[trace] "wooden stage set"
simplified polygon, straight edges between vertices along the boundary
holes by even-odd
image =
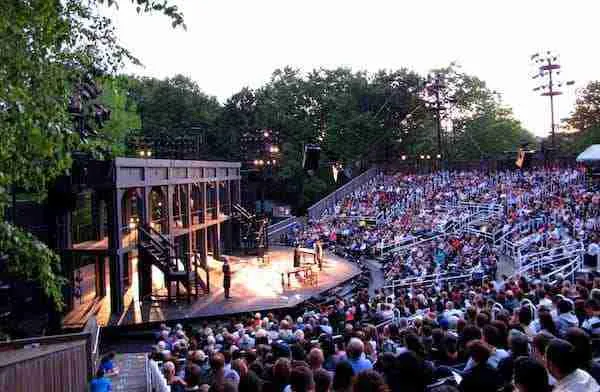
[[[157,269],[153,270],[153,292],[156,296],[152,299],[139,300],[137,270],[134,268],[132,281],[125,294],[125,310],[118,319],[110,317],[110,306],[109,295],[101,298],[94,295],[94,268],[82,268],[84,294],[80,302],[63,319],[63,327],[68,328],[79,328],[90,316],[95,315],[101,326],[124,326],[190,318],[197,318],[294,307],[312,297],[339,285],[360,274],[360,269],[354,264],[334,255],[325,254],[321,272],[309,255],[304,256],[303,266],[310,265],[314,276],[305,277],[304,273],[289,273],[293,268],[294,248],[280,247],[272,247],[263,261],[254,256],[230,256],[230,262],[232,273],[230,299],[225,300],[223,289],[222,263],[209,257],[210,292],[190,303],[184,300],[170,304],[164,299],[157,299],[165,289],[161,272]]]

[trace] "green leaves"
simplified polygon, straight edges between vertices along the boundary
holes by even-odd
[[[7,272],[11,278],[28,282],[34,282],[40,286],[45,294],[51,301],[57,310],[61,310],[64,306],[62,294],[62,287],[66,282],[65,278],[60,277],[60,258],[44,244],[31,235],[5,222],[0,222],[0,258],[6,257],[7,267]]]
[[[75,86],[87,73],[96,78],[101,74],[116,72],[126,60],[137,62],[130,52],[118,44],[111,20],[99,13],[98,4],[114,5],[113,0],[32,0],[3,2],[0,19],[0,221],[8,198],[7,190],[15,186],[43,196],[49,182],[71,168],[71,152],[106,146],[106,140],[96,140],[97,146],[85,145],[74,129],[73,117],[68,111],[69,100]],[[6,223],[0,223],[0,257],[7,257],[8,272],[16,279],[37,282],[58,309],[62,307],[61,287],[63,280],[58,276],[60,262],[57,255],[32,236]],[[144,7],[143,12],[159,11],[168,16],[175,26],[183,26],[183,15],[166,1],[135,0]]]

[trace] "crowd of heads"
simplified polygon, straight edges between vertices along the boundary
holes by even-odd
[[[286,314],[260,313],[244,318],[230,318],[199,325],[160,327],[150,358],[159,364],[172,391],[196,388],[213,391],[438,391],[558,391],[599,391],[600,368],[594,360],[600,335],[600,281],[588,273],[546,281],[539,270],[528,275],[498,276],[496,270],[503,250],[478,234],[456,232],[380,261],[388,281],[452,271],[481,270],[482,274],[455,284],[389,288],[361,289],[315,308],[298,308]],[[530,252],[554,248],[567,241],[596,242],[599,196],[587,192],[577,170],[543,170],[521,173],[442,173],[414,176],[381,176],[338,203],[332,214],[297,231],[288,241],[308,246],[319,239],[331,250],[372,258],[382,241],[396,241],[441,230],[449,221],[460,219],[461,210],[451,210],[461,201],[502,205],[503,214],[489,218],[486,230],[511,234],[511,241],[526,241]],[[384,217],[383,223],[365,224],[369,217]]]

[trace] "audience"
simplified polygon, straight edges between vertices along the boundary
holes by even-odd
[[[586,273],[559,274],[554,271],[565,265],[559,256],[565,253],[565,244],[581,241],[586,245],[598,239],[600,197],[587,192],[577,169],[546,169],[527,172],[490,174],[477,172],[380,176],[337,203],[328,216],[298,229],[286,242],[310,247],[319,240],[329,249],[359,263],[366,258],[378,257],[386,280],[384,287],[353,287],[341,295],[339,290],[310,309],[299,307],[284,313],[255,314],[192,325],[160,326],[150,358],[159,366],[171,391],[199,388],[210,391],[287,392],[417,391],[516,391],[525,392],[599,391],[600,366],[592,359],[599,354],[595,343],[600,336],[600,281]],[[505,246],[515,246],[521,258],[514,258],[516,272],[511,276],[497,274],[500,258],[513,257]],[[111,371],[114,355],[102,362],[100,371]],[[103,374],[91,381],[99,385],[105,383]],[[495,240],[504,236],[504,243]]]

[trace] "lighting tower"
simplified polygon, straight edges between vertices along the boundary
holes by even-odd
[[[447,85],[444,74],[440,72],[433,72],[428,75],[424,88],[424,99],[428,108],[435,112],[436,118],[437,148],[437,155],[445,158],[442,146],[442,126],[441,122],[442,118],[442,112],[446,111],[450,105],[454,104],[456,100],[453,93]]]
[[[532,77],[533,80],[541,79],[541,84],[534,88],[533,91],[540,92],[540,96],[549,97],[550,101],[551,131],[551,148],[553,152],[556,148],[555,141],[555,132],[556,126],[554,118],[554,97],[562,94],[560,88],[564,85],[569,86],[574,84],[574,81],[568,81],[564,83],[558,80],[561,72],[561,66],[558,61],[558,55],[550,51],[532,54],[531,58],[536,68],[535,73]]]

